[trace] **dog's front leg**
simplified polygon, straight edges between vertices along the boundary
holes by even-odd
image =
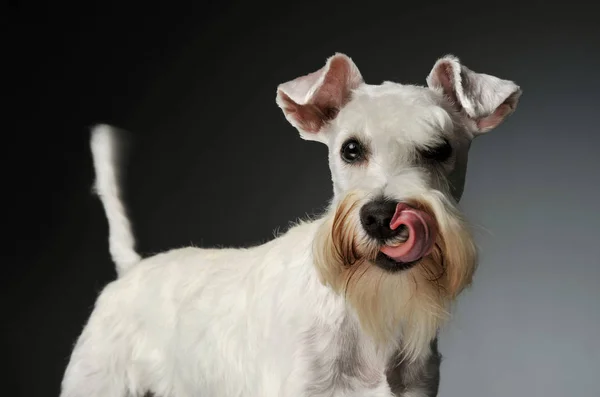
[[[441,363],[441,355],[438,350],[437,342],[437,338],[431,341],[429,354],[413,363],[408,363],[400,361],[390,366],[387,372],[387,379],[394,396],[401,397],[436,397],[438,393],[440,376],[439,372]]]

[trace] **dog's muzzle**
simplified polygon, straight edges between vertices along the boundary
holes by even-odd
[[[436,222],[430,214],[406,203],[383,199],[376,199],[364,205],[360,211],[360,219],[363,227],[368,236],[380,242],[381,246],[377,261],[377,264],[390,270],[397,270],[408,267],[431,253],[435,244],[438,231]]]

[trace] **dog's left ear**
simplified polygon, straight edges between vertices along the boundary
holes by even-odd
[[[324,141],[322,130],[328,123],[336,117],[342,107],[350,100],[353,90],[363,83],[362,77],[357,67],[349,57],[343,54],[338,53],[328,59],[325,66],[317,71],[282,84],[277,88],[277,103],[290,123],[299,130],[301,137],[308,140]]]
[[[474,136],[484,133],[493,129],[503,122],[506,117],[513,113],[516,108],[522,92],[519,86],[513,82],[489,75],[475,72],[462,65],[458,57],[447,55],[436,62],[427,79],[427,83],[430,88],[441,91],[464,117],[465,124]]]

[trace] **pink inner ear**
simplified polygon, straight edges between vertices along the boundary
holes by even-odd
[[[278,92],[283,103],[283,110],[289,118],[293,118],[295,126],[296,125],[304,131],[312,133],[317,133],[322,128],[324,121],[315,105],[310,104],[300,105],[293,101],[288,95],[281,91]]]
[[[496,127],[511,113],[515,110],[520,94],[520,90],[516,90],[518,91],[513,92],[509,97],[505,99],[503,103],[499,106],[496,109],[491,115],[484,117],[480,118],[477,122],[477,126],[481,132],[485,132],[490,130]]]
[[[356,85],[352,80],[352,73],[351,66],[346,59],[340,57],[336,57],[331,60],[327,73],[321,86],[315,94],[313,102],[322,112],[325,116],[329,116],[333,118],[337,115],[337,111],[350,100],[351,91]]]
[[[362,77],[350,59],[344,55],[338,54],[329,59],[327,65],[318,71],[281,85],[278,91],[280,105],[289,121],[303,132],[315,133],[319,132],[325,124],[334,119],[345,104],[350,100],[352,92],[362,81]]]
[[[483,132],[488,131],[494,128],[500,124],[508,114],[512,111],[512,107],[509,103],[505,102],[496,109],[491,115],[481,118],[477,122],[477,126],[479,130]]]
[[[439,64],[436,70],[436,77],[438,82],[442,88],[445,95],[454,103],[459,111],[463,108],[458,100],[457,95],[455,89],[455,82],[453,76],[453,67],[449,62],[444,62]]]

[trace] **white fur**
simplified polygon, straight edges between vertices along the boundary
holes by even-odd
[[[118,142],[115,135],[116,131],[109,125],[97,125],[92,131],[90,143],[96,175],[95,189],[103,204],[109,225],[109,249],[116,266],[119,275],[123,273],[140,261],[140,257],[135,251],[135,241],[131,230],[131,226],[124,207],[120,198],[120,193],[114,156],[118,154],[117,149]]]
[[[138,397],[151,390],[157,397],[310,396],[336,396],[389,397],[393,395],[386,379],[386,368],[397,348],[396,339],[381,347],[363,330],[356,312],[343,297],[323,282],[315,266],[315,240],[321,238],[319,232],[339,203],[350,194],[358,192],[362,201],[381,193],[395,198],[430,197],[437,213],[448,213],[448,220],[440,217],[440,222],[451,222],[455,203],[450,195],[448,178],[456,171],[458,159],[466,154],[471,136],[460,127],[460,118],[443,95],[434,89],[389,83],[374,87],[362,83],[353,90],[352,100],[341,109],[338,116],[318,133],[318,140],[328,145],[334,192],[330,210],[318,219],[300,223],[268,243],[244,249],[176,249],[141,260],[135,251],[129,223],[121,201],[111,152],[113,133],[109,126],[99,126],[93,130],[91,145],[97,177],[96,188],[105,208],[110,228],[110,249],[119,270],[119,278],[106,286],[98,298],[93,311],[75,346],[63,380],[61,397]],[[417,334],[411,338],[415,361],[427,355],[438,324],[425,301],[413,303],[413,316],[398,332],[399,338],[409,329]],[[358,136],[370,143],[372,154],[369,164],[361,168],[352,168],[339,159],[340,144],[349,136]],[[443,137],[450,139],[457,153],[444,164],[424,168],[413,163],[418,148],[433,145]],[[361,375],[342,379],[336,368],[336,359],[344,355],[350,347],[355,347],[361,356]],[[308,101],[323,82],[328,63],[318,74],[286,86],[302,88],[294,97]],[[343,335],[353,330],[357,333],[352,346],[348,346]],[[406,391],[405,397],[425,396],[416,389]],[[285,114],[292,124],[299,127],[293,115]],[[397,305],[408,304],[409,296]],[[310,133],[298,129],[310,139]]]
[[[315,319],[333,328],[344,311],[343,301],[320,284],[311,265],[310,245],[317,223],[307,223],[296,227],[277,239],[259,247],[241,250],[234,249],[208,250],[193,248],[178,249],[146,259],[119,280],[109,284],[101,294],[88,324],[77,345],[65,379],[63,396],[121,396],[125,384],[131,392],[152,390],[159,396],[299,396],[304,385],[302,380],[307,378],[308,362],[301,339]],[[94,387],[110,378],[113,388],[99,393]]]
[[[504,80],[497,77],[481,73],[475,73],[465,66],[461,64],[459,59],[454,56],[447,56],[437,61],[433,70],[441,63],[448,62],[451,66],[451,71],[456,87],[456,93],[461,104],[469,117],[476,118],[488,115],[493,112],[496,108],[510,96],[520,91],[519,87],[513,82]],[[427,83],[431,86],[435,85],[433,77],[431,73],[427,78]],[[463,82],[470,90],[466,92],[463,87]],[[469,80],[464,83],[463,80]]]
[[[506,80],[487,74],[474,72],[460,62],[459,58],[453,55],[448,55],[437,60],[426,80],[429,87],[442,93],[443,89],[440,83],[436,72],[440,66],[448,65],[453,90],[457,101],[464,113],[465,118],[474,121],[486,118],[492,114],[504,103],[509,103],[514,111],[522,93],[521,88],[512,81]],[[470,126],[470,133],[476,136],[495,127],[489,127],[481,129],[471,123],[464,123]]]

